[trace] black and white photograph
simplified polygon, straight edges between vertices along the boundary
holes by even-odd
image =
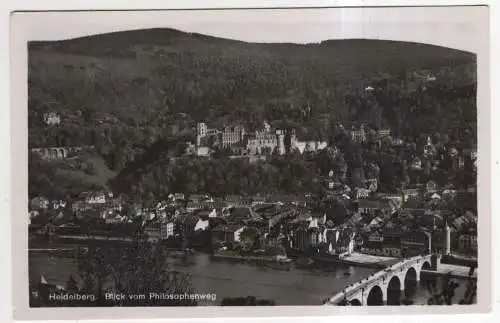
[[[30,308],[78,307],[377,306],[426,306],[477,305],[479,297],[478,219],[490,218],[489,210],[478,207],[478,29],[467,28],[469,21],[439,22],[440,15],[461,8],[403,8],[357,8],[289,9],[127,12],[100,12],[91,20],[89,12],[46,12],[40,23],[32,23],[26,47],[27,80],[27,201],[26,230],[28,290]],[[382,22],[381,18],[394,17],[397,9],[407,22]],[[433,22],[418,23],[418,17],[435,17]],[[372,22],[355,21],[368,14]],[[37,21],[39,13],[25,13]],[[203,18],[218,14],[227,19]]]

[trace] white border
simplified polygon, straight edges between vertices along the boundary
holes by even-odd
[[[99,1],[71,2],[71,5],[68,1],[54,1],[50,4],[36,1],[16,1],[15,9],[37,10],[38,9],[89,9],[87,8],[100,9],[150,9],[154,8],[163,9],[167,7],[159,1],[143,1],[135,3],[130,1],[120,1],[120,6],[114,5],[110,5],[109,2],[104,4]],[[483,153],[485,148],[489,153],[489,144],[488,140],[490,137],[488,133],[484,134],[484,130],[488,131],[489,125],[483,126],[491,120],[493,119],[493,114],[490,119],[488,115],[483,114],[483,108],[480,108],[480,115],[479,117],[482,131],[479,136],[480,144],[480,163],[479,161],[480,169],[480,198],[484,198],[486,195],[486,200],[489,200],[490,191],[489,178],[496,174],[496,168],[493,174],[489,174],[489,167],[491,159],[488,153]],[[223,7],[238,7],[243,8],[248,7],[248,2],[238,1],[217,1],[215,6],[207,4],[208,1],[192,1],[188,2],[184,1],[169,1],[168,8],[192,8]],[[398,1],[315,1],[313,6],[327,6],[334,5],[339,6],[346,5],[350,6],[371,5],[402,5],[397,3]],[[292,4],[288,1],[267,1],[265,5],[256,1],[252,1],[252,7],[262,7],[267,5],[272,7],[293,6],[297,7],[312,6],[311,1],[296,1]],[[441,5],[452,4],[483,4],[485,1],[418,1],[420,2],[413,1],[409,1],[403,5],[410,5],[437,4]],[[281,315],[291,316],[302,315],[307,315],[309,311],[299,306],[300,310],[297,314],[297,307],[282,310],[282,306],[279,311],[282,312]],[[4,122],[7,121],[2,130],[6,129],[6,134],[2,137],[2,141],[5,141],[6,147],[10,147],[9,138],[9,120],[8,116],[0,119]],[[7,99],[9,94],[8,87],[9,82],[7,78],[6,84],[1,88],[3,100],[6,101],[3,106],[9,106],[8,99]],[[7,229],[4,236],[7,238],[6,244],[3,244],[3,246],[9,247],[10,241],[9,237],[10,219],[8,219],[3,227]],[[485,204],[480,202],[480,214],[489,215],[489,202]],[[138,317],[134,314],[138,314],[140,316],[145,317],[144,312],[132,309],[132,313],[127,313],[125,316],[129,318]],[[12,169],[9,165],[9,168],[4,167],[7,171],[7,177],[0,177],[6,179],[3,184],[9,183],[10,175],[8,171]],[[413,307],[417,311],[411,311],[415,314],[422,314],[425,312],[425,308],[419,308]],[[10,187],[6,190],[2,185],[2,196],[9,196]],[[9,44],[4,39],[8,39],[8,34],[5,36],[3,32],[1,40],[5,42],[3,44]],[[63,311],[59,311],[57,318],[61,319],[65,316]],[[258,309],[252,309],[255,316],[259,316],[260,312]],[[237,309],[232,313],[237,315],[242,313],[241,309]],[[491,136],[491,143],[495,144],[495,141],[498,136]],[[18,180],[22,178],[18,172],[16,172],[16,176],[12,176]],[[2,64],[2,67],[7,71],[8,61],[4,60],[7,64]],[[329,313],[319,313],[319,315],[333,314],[334,311],[329,311]],[[41,319],[43,315],[39,314],[36,318]],[[148,316],[152,309],[147,308]],[[376,319],[387,319],[387,317],[379,317]],[[12,9],[15,7],[9,6],[6,10]],[[4,313],[10,311],[9,307],[7,307],[7,311],[3,311]],[[214,309],[209,309],[209,311],[213,314]],[[365,315],[367,313],[366,309],[362,311]],[[18,107],[23,106],[23,104],[15,105]],[[2,28],[8,32],[9,28]],[[7,167],[11,161],[7,160]],[[6,254],[8,255],[10,250],[8,248]],[[4,26],[9,23],[4,21]],[[13,123],[12,124],[17,126],[19,123]],[[494,180],[492,185],[497,185]],[[7,295],[7,300],[9,300],[10,295]],[[91,314],[87,309],[86,314]],[[493,23],[495,19],[489,19]],[[8,73],[2,73],[2,75],[8,75]],[[454,313],[458,312],[454,307]],[[492,34],[491,40],[495,39]],[[494,113],[495,109],[492,109],[492,114]],[[483,246],[481,240],[479,245]],[[19,247],[16,251],[20,253]],[[438,311],[434,310],[431,312],[435,313]],[[478,57],[478,65],[480,65],[479,59]],[[2,113],[7,109],[2,109]],[[498,257],[494,257],[492,259],[498,259]],[[216,312],[221,312],[218,308]],[[111,311],[116,314],[116,310]],[[409,317],[404,317],[404,319],[409,319]],[[485,187],[486,191],[481,190]],[[398,318],[392,317],[393,320]],[[6,161],[2,159],[2,163]],[[19,282],[15,282],[16,286]],[[496,57],[492,55],[491,58]],[[494,78],[498,77],[496,74]],[[4,151],[10,151],[5,149],[4,149]],[[2,258],[4,254],[2,251]],[[3,304],[7,303],[2,301]],[[499,160],[496,157],[495,160]],[[4,200],[2,197],[2,203]],[[483,209],[486,212],[482,212]],[[3,217],[4,219],[9,217]],[[7,270],[8,273],[11,270]],[[87,318],[91,318],[88,315]]]

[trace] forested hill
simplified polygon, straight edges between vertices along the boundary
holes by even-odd
[[[475,130],[476,118],[475,94],[476,86],[476,58],[474,54],[442,47],[413,43],[378,40],[332,40],[311,44],[274,44],[250,43],[167,29],[149,29],[104,34],[61,41],[33,42],[29,43],[29,147],[94,145],[112,170],[119,172],[132,161],[137,160],[156,142],[180,132],[183,138],[189,135],[194,122],[203,120],[213,127],[243,122],[250,130],[268,119],[274,127],[296,127],[299,138],[331,139],[332,123],[339,121],[345,124],[362,119],[380,127],[388,127],[406,137],[425,133],[448,133],[451,139],[460,140],[450,132],[454,128]],[[50,111],[60,113],[62,122],[58,127],[47,127],[42,120],[43,113]],[[423,77],[434,74],[437,80],[423,87]],[[370,84],[377,90],[370,94],[364,90]]]
[[[345,119],[352,117],[344,98],[349,94],[357,95],[374,76],[396,78],[415,70],[471,65],[475,73],[475,54],[423,44],[376,40],[330,40],[315,44],[269,44],[249,43],[182,32],[170,29],[150,29],[106,34],[55,42],[33,42],[29,44],[30,110],[41,109],[50,98],[52,108],[93,110],[110,112],[122,121],[150,121],[148,115],[166,118],[178,112],[188,113],[194,120],[209,119],[217,124],[242,119],[259,123],[264,119],[281,120],[285,119],[302,123],[295,114],[300,113],[305,106],[311,105],[316,115],[327,113]],[[473,78],[462,73],[463,82],[469,83]],[[443,75],[442,82],[448,83]]]

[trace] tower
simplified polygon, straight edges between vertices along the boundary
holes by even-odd
[[[296,137],[296,133],[295,129],[293,129],[291,130],[290,139],[290,150],[294,150],[296,147],[297,140]]]
[[[445,229],[445,254],[448,255],[451,253],[451,229],[449,226],[447,221],[446,220]]]
[[[207,134],[207,127],[206,123],[200,122],[201,123],[197,123],[197,146],[198,148],[201,144],[201,139],[205,137]]]
[[[278,130],[276,131],[277,139],[277,146],[278,152],[280,155],[284,155],[285,153],[284,135],[283,131],[282,130]]]

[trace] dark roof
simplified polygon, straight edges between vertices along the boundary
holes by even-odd
[[[194,211],[194,215],[198,216],[199,217],[208,217],[211,212],[213,212],[213,208],[205,208],[201,209],[198,209]]]
[[[189,226],[193,226],[194,227],[199,220],[199,217],[192,215],[184,215],[180,217],[179,220],[182,224]]]
[[[365,200],[360,200],[358,203],[358,208],[365,208],[380,209],[384,208],[387,204],[380,200],[369,200],[363,199]]]
[[[230,211],[229,220],[237,222],[238,221],[243,221],[251,218],[251,213],[248,207],[235,207],[237,208],[232,208]]]
[[[221,225],[217,225],[213,230],[215,232],[234,232],[242,228],[243,226],[244,225],[234,224],[219,224]]]

